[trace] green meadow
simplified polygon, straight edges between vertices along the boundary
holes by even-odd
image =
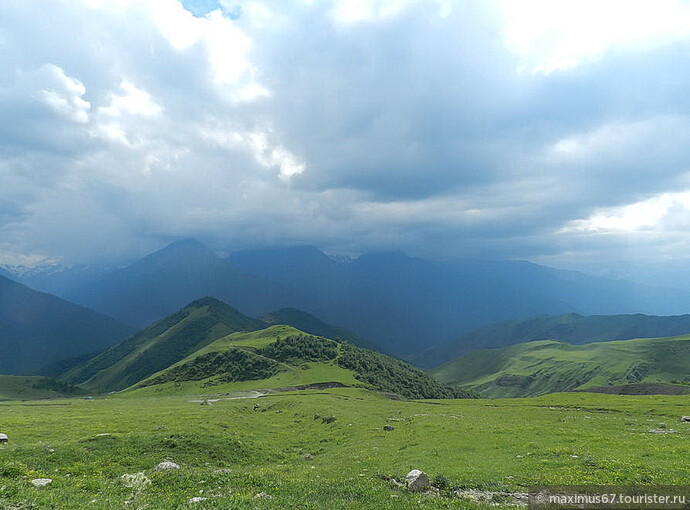
[[[530,484],[601,484],[682,485],[690,481],[690,423],[680,423],[679,416],[690,414],[690,396],[621,396],[583,393],[554,394],[530,399],[394,400],[359,387],[275,393],[253,399],[208,394],[210,405],[202,405],[200,395],[148,396],[133,392],[127,399],[115,394],[108,397],[0,402],[0,431],[9,435],[11,442],[0,446],[0,509],[140,508],[159,509],[195,508],[240,509],[347,509],[490,508],[455,496],[455,489],[474,489],[491,492],[525,492]],[[426,494],[412,493],[393,484],[413,468],[424,470],[440,489]],[[152,469],[164,459],[177,463],[181,469],[156,472]],[[29,482],[37,478],[52,478],[52,484],[38,489]],[[328,415],[336,418],[330,424],[323,421]]]
[[[476,391],[482,396],[495,398],[537,396],[550,393],[599,387],[643,383],[655,383],[687,386],[690,382],[688,363],[690,356],[690,335],[664,338],[645,338],[574,345],[566,342],[547,340],[522,343],[499,349],[486,349],[468,352],[432,371],[433,376],[441,382]]]

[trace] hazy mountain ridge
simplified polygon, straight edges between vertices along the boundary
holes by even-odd
[[[295,308],[317,316],[322,321],[369,340],[387,352],[413,359],[421,353],[483,326],[506,320],[516,320],[546,314],[556,315],[573,312],[584,314],[625,314],[636,313],[677,314],[690,310],[690,293],[589,276],[571,271],[562,271],[521,261],[460,260],[439,262],[410,257],[401,252],[373,253],[342,263],[309,246],[236,252],[224,260],[194,239],[176,242],[126,267],[112,272],[98,280],[71,286],[67,298],[142,328],[203,296],[213,296],[250,316],[259,316],[280,308]]]
[[[116,270],[97,282],[75,290],[69,297],[76,302],[85,303],[97,310],[139,327],[144,327],[181,308],[195,299],[211,296],[228,303],[247,315],[256,316],[298,302],[291,291],[278,283],[252,275],[216,255],[198,241],[188,239],[173,243],[124,268]]]
[[[35,291],[26,286],[4,277],[0,275],[0,348],[2,352],[0,359],[0,372],[4,373],[25,374],[32,373],[46,363],[106,348],[122,340],[131,334],[134,330],[128,326],[106,316],[84,307],[76,305],[52,295]]]
[[[618,280],[608,280],[571,271],[562,271],[523,261],[501,261],[467,260],[436,262],[407,256],[403,252],[376,253],[364,255],[345,264],[336,262],[312,247],[257,250],[232,254],[229,259],[253,274],[279,281],[300,290],[303,295],[320,297],[319,301],[305,308],[328,322],[352,330],[357,334],[374,340],[385,349],[398,355],[415,353],[420,350],[447,342],[451,338],[485,325],[508,319],[519,319],[545,314],[555,315],[572,312],[587,314],[611,314],[643,312],[669,314],[690,310],[690,293],[644,286]]]

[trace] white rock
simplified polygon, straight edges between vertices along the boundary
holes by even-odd
[[[253,497],[253,499],[272,499],[272,496],[264,492],[260,492]]]
[[[683,422],[690,422],[690,416],[681,416],[680,421]],[[0,435],[1,437],[1,433]]]
[[[31,480],[32,485],[35,487],[44,487],[52,483],[53,480],[48,478],[42,478],[40,479],[35,479]]]
[[[9,441],[9,439],[7,435],[3,433],[0,433],[0,443],[5,443]]]
[[[421,491],[425,488],[429,487],[430,481],[428,475],[422,471],[415,469],[406,474],[406,480],[409,490],[416,492]]]
[[[180,466],[170,461],[166,461],[159,463],[154,469],[154,471],[175,470],[176,470],[180,469]]]
[[[205,501],[208,498],[198,497],[193,497],[188,500],[188,503],[197,503]]]

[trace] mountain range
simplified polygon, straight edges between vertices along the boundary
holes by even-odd
[[[183,240],[172,244],[126,267],[113,270],[96,277],[93,268],[88,278],[82,275],[69,284],[69,272],[52,271],[53,275],[31,276],[32,281],[61,292],[61,297],[111,316],[140,329],[203,296],[214,296],[247,315],[257,318],[281,307],[303,310],[330,324],[373,342],[383,351],[413,359],[421,353],[481,327],[500,321],[523,319],[543,314],[556,315],[574,312],[581,314],[681,314],[690,310],[690,293],[552,269],[527,262],[474,260],[432,261],[408,256],[400,252],[366,254],[352,260],[334,260],[313,247],[292,247],[235,252],[225,260],[195,240]]]

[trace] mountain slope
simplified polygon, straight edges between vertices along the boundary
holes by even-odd
[[[73,384],[80,384],[93,391],[109,391],[123,389],[176,362],[217,339],[233,332],[255,330],[264,327],[263,322],[243,315],[227,305],[213,298],[203,298],[192,303],[181,310],[157,322],[128,339],[69,371],[62,379]]]
[[[362,386],[399,395],[406,398],[465,398],[469,393],[439,384],[427,374],[401,361],[370,350],[308,334],[288,326],[281,325],[254,332],[231,334],[208,345],[182,360],[135,385],[136,392],[163,394],[169,393],[211,391],[215,393],[240,390],[314,386]]]
[[[540,340],[556,340],[576,344],[606,341],[676,336],[690,333],[690,315],[670,316],[651,316],[642,314],[605,316],[601,315],[585,316],[571,313],[563,315],[553,316],[544,315],[522,320],[504,321],[484,327],[464,335],[457,339],[424,352],[410,359],[415,365],[428,368],[437,366],[466,352],[472,350],[502,347],[515,344]]]
[[[477,391],[483,396],[498,397],[523,397],[593,387],[621,385],[636,383],[690,383],[690,335],[674,337],[638,339],[574,345],[550,340],[523,343],[500,349],[489,349],[468,352],[432,371],[432,375],[441,382]]]
[[[179,309],[194,300],[207,296],[212,296],[229,304],[246,314],[254,316],[294,303],[291,293],[282,285],[247,273],[231,263],[219,257],[197,241],[190,239],[173,243],[127,267],[116,271],[96,282],[75,291],[70,298],[135,326],[144,327]]]
[[[45,293],[40,293],[0,275],[0,358],[0,373],[27,374],[50,362],[106,348],[122,340],[132,333],[133,329],[111,318]]]
[[[327,338],[344,340],[354,345],[374,350],[380,350],[371,342],[366,340],[351,332],[341,328],[325,323],[313,315],[293,308],[284,308],[270,313],[259,318],[268,325],[288,325],[293,327],[306,333]]]

